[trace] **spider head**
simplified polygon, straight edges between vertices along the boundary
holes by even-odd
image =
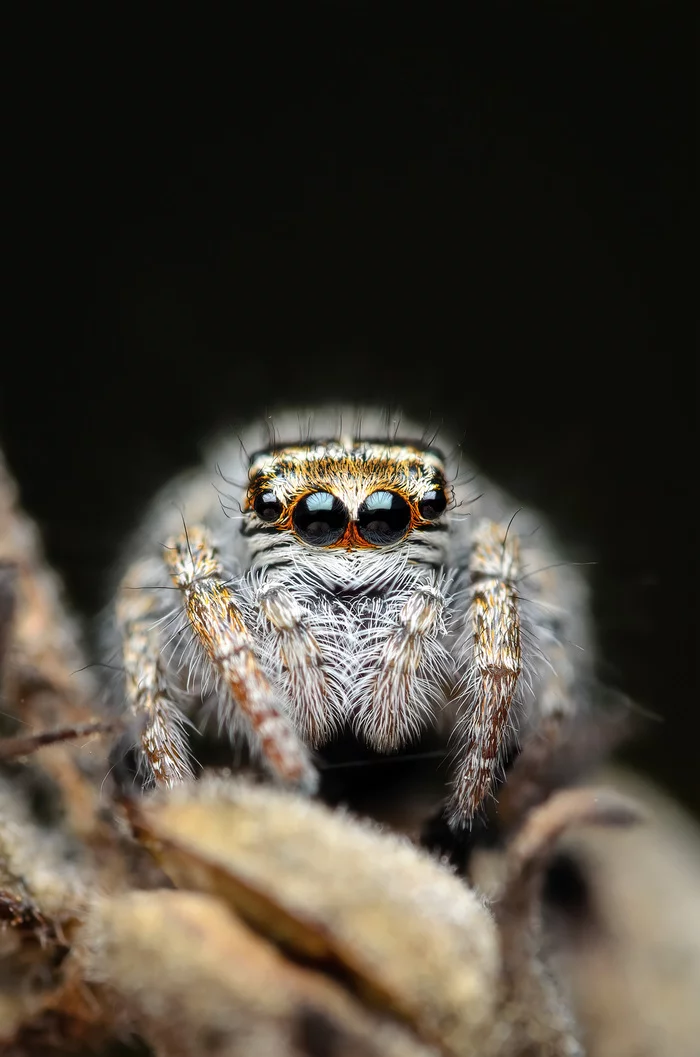
[[[245,508],[257,526],[292,534],[306,546],[351,550],[380,548],[398,544],[414,532],[432,529],[450,505],[442,455],[438,451],[403,442],[361,441],[332,440],[313,442],[305,446],[283,446],[255,454],[251,460]]]

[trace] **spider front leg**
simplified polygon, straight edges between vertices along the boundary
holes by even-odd
[[[253,745],[259,747],[265,765],[282,782],[313,793],[318,785],[318,777],[307,750],[278,705],[275,693],[256,657],[253,639],[217,558],[214,547],[201,529],[195,529],[172,540],[166,548],[165,559],[173,582],[182,591],[186,615],[198,643],[233,704],[245,720]]]
[[[519,572],[519,545],[515,533],[492,521],[483,521],[476,528],[469,563],[471,597],[467,633],[467,665],[461,688],[467,705],[459,720],[462,742],[451,806],[451,822],[455,825],[472,819],[493,784],[495,772],[512,723],[511,710],[522,672],[521,629],[516,582]]]

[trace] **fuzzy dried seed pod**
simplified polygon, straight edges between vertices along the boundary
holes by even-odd
[[[395,1014],[413,1027],[423,1039],[455,1054],[476,1054],[492,1020],[498,977],[498,945],[494,920],[479,899],[448,870],[404,840],[379,832],[377,828],[288,793],[234,781],[210,780],[130,804],[131,823],[178,886],[219,895],[255,927],[297,955],[334,968],[371,1004]]]
[[[246,927],[220,899],[200,893],[160,890],[103,899],[96,904],[84,938],[86,971],[90,980],[100,982],[159,1055],[170,1057],[310,1057],[323,1053],[337,1057],[437,1057],[436,1051],[420,1043],[409,1030],[369,1009],[330,978],[287,960],[279,950]]]

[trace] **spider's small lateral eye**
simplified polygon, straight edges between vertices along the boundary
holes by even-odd
[[[371,544],[384,545],[398,541],[405,535],[411,520],[410,504],[398,493],[383,491],[378,491],[369,495],[358,510],[358,531],[361,537]]]
[[[447,506],[447,499],[444,488],[438,484],[425,493],[418,505],[418,509],[421,517],[426,520],[434,520],[443,514]]]
[[[257,496],[253,504],[255,512],[263,521],[270,523],[278,520],[283,511],[283,505],[277,497],[274,492],[266,492]]]
[[[296,505],[293,515],[293,523],[298,536],[307,543],[316,546],[327,546],[336,542],[343,536],[348,523],[348,512],[342,503],[332,494],[325,492],[315,492],[301,499]]]

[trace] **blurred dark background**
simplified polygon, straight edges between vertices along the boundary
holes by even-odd
[[[91,23],[87,10],[36,13],[9,105],[17,138],[7,154],[17,182],[7,210],[18,228],[9,263],[19,282],[20,328],[2,358],[0,440],[78,609],[90,616],[105,602],[105,580],[121,541],[157,485],[193,458],[211,428],[237,424],[282,403],[367,400],[401,406],[414,417],[449,424],[484,470],[549,516],[573,557],[598,563],[590,568],[601,647],[600,675],[654,715],[625,754],[699,810],[697,690],[691,420],[695,362],[685,321],[689,287],[683,273],[683,237],[690,220],[690,58],[683,43],[689,34],[672,5],[519,4],[445,8],[331,3],[232,9],[233,24]]]

